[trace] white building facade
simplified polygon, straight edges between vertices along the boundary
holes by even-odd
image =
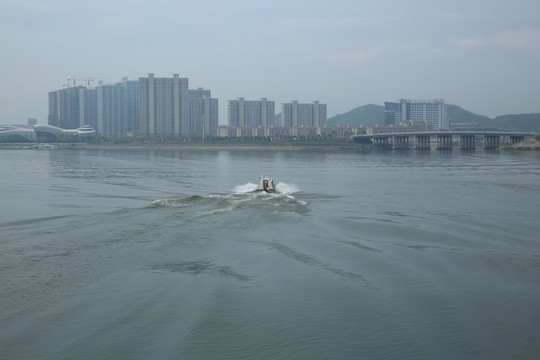
[[[430,122],[434,130],[449,130],[449,122],[447,114],[446,106],[443,99],[425,100],[413,100],[401,99],[396,102],[385,102],[385,110],[384,115],[385,121],[385,125],[399,125],[410,121],[417,122]]]

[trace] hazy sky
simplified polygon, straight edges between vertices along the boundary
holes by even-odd
[[[152,72],[158,77],[171,77],[174,72],[189,78],[190,88],[204,87],[220,100],[220,123],[225,125],[227,101],[241,97],[252,100],[265,97],[276,102],[276,113],[281,112],[281,103],[290,101],[309,102],[317,100],[328,105],[328,118],[366,104],[378,104],[399,99],[445,99],[445,103],[458,105],[472,112],[493,117],[504,114],[540,112],[540,0],[454,0],[450,1],[334,0],[208,0],[204,1],[164,0],[141,1],[101,0],[0,0],[0,45],[1,49],[0,124],[22,124],[29,117],[37,117],[39,123],[47,123],[48,92],[62,88],[69,78],[102,78],[105,83],[116,83],[126,76],[133,80]]]

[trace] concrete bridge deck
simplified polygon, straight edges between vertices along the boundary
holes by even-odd
[[[428,150],[432,148],[431,141],[435,142],[435,149],[447,150],[452,149],[455,137],[459,137],[459,149],[472,150],[476,148],[477,137],[483,139],[483,149],[495,149],[499,147],[502,141],[506,140],[510,144],[514,144],[522,141],[527,138],[536,136],[536,133],[528,132],[479,131],[438,131],[434,132],[405,132],[387,133],[359,135],[353,136],[354,140],[360,143],[371,143],[374,147],[401,149],[415,149]]]

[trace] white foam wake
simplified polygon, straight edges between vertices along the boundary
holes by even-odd
[[[277,184],[276,187],[277,192],[285,194],[293,194],[298,192],[301,190],[294,184],[289,184],[280,182],[280,183]]]
[[[234,193],[237,194],[243,194],[255,191],[256,190],[258,185],[253,183],[248,183],[241,185],[237,185],[234,190]]]

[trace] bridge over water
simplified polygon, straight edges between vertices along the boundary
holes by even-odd
[[[432,147],[432,142],[434,142],[434,148],[440,150],[451,150],[453,147],[454,139],[457,138],[459,145],[459,149],[468,150],[474,150],[476,147],[477,140],[483,140],[483,149],[495,149],[499,147],[502,142],[513,144],[520,142],[528,138],[536,136],[536,133],[523,132],[471,131],[440,131],[436,132],[405,132],[385,133],[353,136],[353,139],[359,143],[367,144],[371,144],[376,147],[384,148],[430,150]]]

